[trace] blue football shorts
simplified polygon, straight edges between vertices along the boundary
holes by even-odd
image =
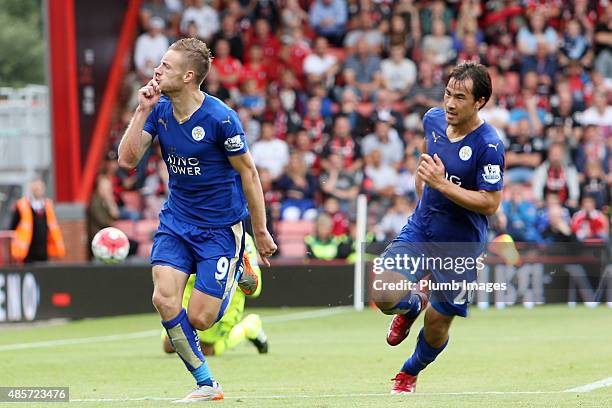
[[[152,265],[163,265],[172,267],[189,275],[195,273],[196,277],[194,288],[203,293],[223,300],[217,320],[222,317],[227,306],[230,302],[243,270],[242,263],[245,241],[245,232],[243,220],[229,227],[221,228],[209,228],[201,227],[176,219],[170,211],[166,209],[160,213],[160,221],[158,229],[154,237],[150,261]]]
[[[406,225],[399,234],[388,246],[380,257],[384,260],[389,257],[394,259],[392,270],[401,273],[408,281],[416,283],[425,278],[429,275],[429,300],[432,307],[442,315],[467,317],[469,304],[473,295],[468,284],[476,281],[477,275],[477,264],[476,259],[480,257],[483,245],[479,243],[461,242],[450,243],[430,242],[424,233],[415,230]]]

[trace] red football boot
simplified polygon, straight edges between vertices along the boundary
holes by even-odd
[[[414,392],[416,387],[417,376],[413,376],[408,374],[404,372],[399,372],[392,381],[395,381],[390,394],[410,394]]]
[[[426,293],[418,293],[421,299],[421,308],[419,312],[416,316],[410,318],[403,315],[395,315],[390,325],[387,336],[387,343],[392,346],[399,345],[408,336],[412,325],[418,317],[426,308],[428,304],[428,298]]]

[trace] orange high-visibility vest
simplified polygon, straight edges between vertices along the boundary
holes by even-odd
[[[17,201],[16,205],[20,215],[20,220],[16,228],[14,236],[11,243],[11,253],[14,259],[20,262],[24,260],[27,256],[32,239],[33,231],[33,219],[32,208],[28,199],[24,197]],[[48,230],[47,237],[47,252],[49,256],[56,257],[65,257],[65,252],[64,241],[57,221],[51,200],[45,198],[45,204],[46,218]]]

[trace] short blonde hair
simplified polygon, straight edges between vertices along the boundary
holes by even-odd
[[[194,69],[196,80],[199,86],[209,73],[212,59],[213,58],[210,50],[204,42],[196,38],[183,38],[173,43],[169,48],[170,50],[179,51],[184,54],[184,60],[187,66]]]

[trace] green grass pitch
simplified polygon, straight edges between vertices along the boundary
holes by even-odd
[[[209,366],[226,393],[225,401],[203,403],[227,407],[528,407],[612,407],[612,387],[603,387],[587,392],[567,392],[563,391],[612,377],[612,310],[603,306],[593,309],[583,307],[541,306],[531,310],[520,308],[480,310],[472,308],[468,319],[455,319],[449,345],[441,356],[419,376],[416,395],[390,396],[391,379],[412,351],[421,320],[406,341],[398,347],[387,346],[385,340],[389,317],[371,310],[356,312],[349,309],[320,310],[308,309],[269,309],[249,310],[262,314],[270,341],[270,354],[258,355],[252,344],[246,343],[219,357],[209,358]],[[0,328],[0,386],[70,386],[71,404],[26,403],[9,406],[48,407],[164,407],[191,391],[193,382],[176,355],[166,355],[161,352],[158,318],[154,314],[86,320],[66,324],[23,328]],[[27,346],[32,342],[42,342],[37,346]]]

